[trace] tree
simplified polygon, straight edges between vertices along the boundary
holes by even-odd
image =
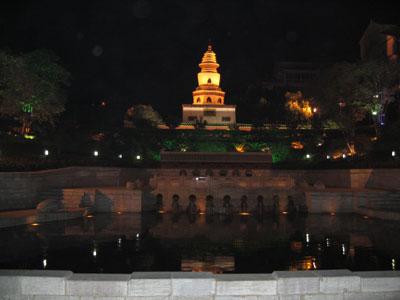
[[[313,115],[312,109],[310,103],[310,101],[304,98],[301,91],[299,91],[292,93],[287,91],[285,95],[286,101],[285,107],[289,112],[289,116],[288,125],[292,124],[292,125],[296,127],[300,124],[304,124],[308,122]]]
[[[152,106],[148,105],[139,104],[129,108],[126,114],[125,120],[133,127],[141,128],[142,127],[155,127],[159,124],[162,123],[162,119],[158,112],[154,110]]]
[[[40,123],[44,122],[48,122],[53,125],[56,118],[64,109],[66,98],[65,88],[69,85],[70,74],[59,64],[59,59],[51,52],[44,50],[38,50],[22,55],[14,55],[4,52],[0,52],[0,116],[13,119],[22,124],[19,133],[22,135],[29,131],[31,126],[34,122]]]
[[[359,75],[361,79],[361,85],[372,100],[370,110],[375,127],[377,137],[380,137],[380,129],[385,123],[385,117],[389,104],[395,100],[394,90],[400,82],[400,63],[395,61],[372,60],[361,63],[359,69]]]
[[[354,139],[355,141],[355,130],[357,122],[363,120],[374,104],[374,98],[370,96],[370,92],[362,84],[361,74],[359,65],[347,63],[339,63],[333,65],[329,68],[321,73],[318,79],[306,88],[306,92],[312,99],[313,106],[317,106],[322,116],[327,120],[333,121],[338,127],[343,134],[349,151],[352,155],[356,153]]]

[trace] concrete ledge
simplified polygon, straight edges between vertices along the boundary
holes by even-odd
[[[237,300],[241,299],[250,300],[355,300],[382,299],[389,300],[400,299],[400,271],[352,272],[348,270],[292,271],[277,271],[271,274],[223,274],[180,272],[135,272],[131,274],[74,274],[70,271],[24,270],[0,270],[0,299],[55,300],[179,300]]]
[[[89,214],[93,212],[93,209],[89,207],[83,208],[75,208],[52,213],[39,213],[36,209],[30,210],[24,210],[8,212],[0,212],[0,228],[12,227],[20,225],[25,225],[35,223],[49,222],[56,221],[80,218]]]
[[[215,279],[213,274],[208,272],[201,273],[179,272],[172,272],[172,287],[173,295],[180,296],[210,296],[215,294]]]
[[[65,280],[74,274],[70,271],[25,270],[0,270],[0,295],[12,295],[16,294],[29,295],[65,295]]]
[[[312,272],[317,275],[320,279],[320,292],[325,293],[352,292],[356,292],[361,290],[360,277],[353,275],[355,274],[348,270],[321,270],[317,271]]]
[[[136,272],[132,274],[131,279],[128,284],[128,296],[169,296],[172,292],[172,276],[170,272]]]
[[[275,277],[269,274],[227,274],[223,275],[215,275],[217,287],[217,295],[241,295],[239,296],[248,295],[275,295],[277,292],[277,283]]]
[[[364,292],[381,292],[386,291],[384,292],[400,291],[400,271],[367,271],[365,272],[355,272],[354,274],[360,277],[361,281],[361,290]]]
[[[69,278],[66,283],[66,295],[81,296],[126,296],[127,292],[128,282],[131,276],[122,274],[75,274]]]
[[[319,292],[319,283],[320,279],[315,273],[307,271],[298,271],[294,272],[290,271],[277,271],[272,273],[275,277],[277,281],[278,285],[278,294],[315,294]]]

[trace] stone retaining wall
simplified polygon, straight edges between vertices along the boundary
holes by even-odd
[[[118,186],[124,186],[127,181],[139,178],[146,180],[153,174],[173,176],[179,176],[179,169],[143,169],[121,168],[95,167],[71,167],[61,169],[41,171],[37,172],[0,172],[0,211],[20,209],[30,209],[35,207],[39,202],[39,194],[43,191],[56,188],[93,187]],[[252,170],[253,176],[270,177],[270,178],[279,177],[283,178],[290,177],[298,183],[304,180],[311,185],[318,181],[322,181],[327,187],[350,188],[364,188],[394,190],[400,190],[400,169],[363,169],[357,170]],[[188,176],[192,176],[192,169],[187,169]],[[242,177],[246,170],[240,170]],[[232,170],[228,170],[228,177],[229,175]],[[206,169],[201,171],[205,173]]]
[[[90,187],[123,186],[129,178],[142,177],[146,177],[146,170],[102,167],[72,167],[59,169],[34,172],[0,172],[0,211],[20,209],[28,209],[35,208],[39,201],[39,196],[42,191],[57,188]]]
[[[4,270],[0,270],[0,299],[53,300],[92,300],[96,299],[121,300],[137,300],[141,299],[156,300],[232,300],[236,299],[263,300],[355,300],[400,299],[400,271],[353,272],[346,270],[296,271],[278,271],[271,274],[223,274],[180,272],[137,272],[130,274],[75,274],[70,271]]]

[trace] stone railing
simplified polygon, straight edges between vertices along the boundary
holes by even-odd
[[[400,299],[400,271],[394,271],[352,272],[348,270],[290,271],[278,271],[271,274],[227,274],[215,275],[211,273],[171,272],[137,272],[130,274],[75,274],[70,271],[0,270],[0,299],[59,300],[90,300],[94,299],[125,300],[145,299],[152,300],[189,300],[203,299],[212,300],[242,299],[253,300],[280,300],[284,299],[303,300],[334,299],[346,300],[359,299]]]

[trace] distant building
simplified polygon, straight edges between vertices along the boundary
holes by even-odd
[[[194,92],[193,90],[193,104],[182,104],[182,123],[201,121],[205,121],[209,124],[236,124],[236,105],[224,105],[225,92],[220,89],[220,74],[216,71],[219,66],[216,59],[216,55],[212,50],[210,45],[208,49],[205,53],[199,66],[201,70],[198,74],[198,86]]]
[[[275,65],[274,70],[273,79],[263,83],[263,87],[271,90],[275,88],[285,88],[289,91],[301,90],[307,82],[316,78],[320,73],[320,65],[315,63],[299,62],[280,62]]]
[[[390,60],[398,60],[400,53],[400,26],[391,24],[379,24],[371,20],[369,24],[361,38],[360,43],[360,54],[361,60],[381,59],[386,57]]]

